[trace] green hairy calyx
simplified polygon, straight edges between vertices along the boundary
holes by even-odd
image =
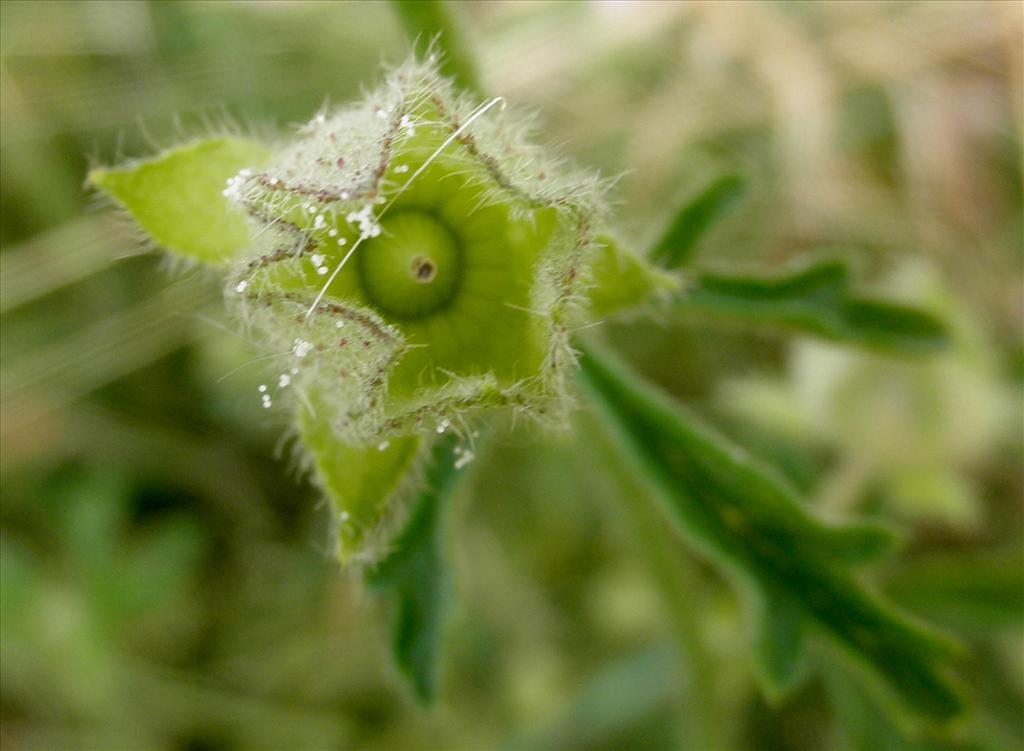
[[[411,62],[392,71],[384,86],[356,105],[312,118],[291,142],[255,151],[224,143],[219,195],[196,201],[195,210],[210,213],[210,202],[223,204],[224,226],[246,222],[248,240],[240,249],[203,256],[230,267],[225,296],[252,339],[273,355],[277,370],[260,395],[264,407],[289,404],[319,481],[337,508],[341,559],[374,560],[384,551],[402,511],[401,497],[415,489],[417,459],[435,436],[454,429],[467,438],[460,464],[472,458],[472,432],[466,419],[479,408],[503,407],[548,423],[561,422],[569,403],[566,381],[576,363],[568,337],[589,319],[644,300],[659,289],[673,289],[677,280],[620,251],[608,240],[601,180],[564,168],[528,141],[525,125],[497,98],[478,103],[455,91],[432,62]],[[189,240],[174,245],[175,226],[162,234],[136,210],[117,178],[172,161],[174,154],[130,171],[94,173],[94,181],[122,202],[159,242],[189,254]],[[614,292],[601,292],[601,278],[614,280]]]

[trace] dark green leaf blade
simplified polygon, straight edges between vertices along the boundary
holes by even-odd
[[[850,571],[850,563],[828,546],[827,527],[809,515],[783,481],[722,438],[682,413],[675,404],[588,346],[581,357],[583,383],[590,398],[638,469],[651,479],[668,511],[686,538],[710,559],[755,587],[759,596],[768,600],[780,592],[799,608],[805,623],[816,627],[867,668],[917,713],[933,719],[950,719],[962,710],[961,700],[936,664],[956,654],[956,645],[907,619],[865,589]]]
[[[393,552],[366,576],[367,584],[380,594],[390,596],[394,603],[393,651],[397,666],[410,683],[417,698],[424,703],[431,703],[438,694],[440,658],[444,624],[453,596],[453,582],[445,552],[447,510],[461,472],[456,467],[458,437],[450,435],[438,441],[433,448],[426,472],[426,486],[415,500],[411,515],[404,529],[395,542]]]
[[[762,595],[759,631],[754,644],[765,685],[774,693],[783,694],[799,683],[806,658],[806,630],[803,623],[803,615],[798,604],[791,601],[785,592],[777,591]]]
[[[780,326],[835,341],[856,344],[886,351],[917,353],[936,351],[949,344],[946,326],[932,315],[912,307],[861,297],[850,291],[849,270],[843,261],[832,259],[819,262],[793,272],[772,276],[725,275],[708,272],[699,273],[689,287],[678,299],[677,306],[682,311],[729,318],[752,324]]]
[[[676,213],[662,237],[650,252],[650,259],[666,268],[678,268],[689,262],[698,243],[715,223],[726,216],[738,206],[746,191],[745,181],[739,175],[725,175],[715,180],[700,193],[689,201]]]

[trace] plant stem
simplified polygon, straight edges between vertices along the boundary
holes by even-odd
[[[684,693],[692,710],[685,719],[684,732],[687,741],[683,746],[698,751],[713,751],[724,748],[718,716],[713,662],[708,652],[697,610],[704,601],[702,581],[692,561],[679,554],[672,528],[664,523],[664,516],[650,493],[633,480],[630,473],[617,460],[613,460],[613,469],[621,488],[620,505],[640,553],[661,595],[669,620],[673,641],[684,677]],[[610,447],[606,454],[616,458],[619,453]],[[605,436],[600,426],[595,425],[594,433]]]
[[[436,45],[443,54],[439,62],[442,72],[456,81],[461,88],[483,95],[467,34],[463,34],[457,10],[444,0],[392,0],[392,5],[409,37],[422,43]]]

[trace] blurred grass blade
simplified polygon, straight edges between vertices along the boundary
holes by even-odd
[[[725,175],[715,180],[700,193],[683,206],[675,215],[661,239],[650,252],[650,259],[668,269],[680,268],[689,262],[698,243],[712,226],[731,212],[738,206],[746,191],[745,181],[737,175]]]
[[[59,226],[16,246],[6,248],[0,256],[0,313],[4,313],[87,277],[107,267],[118,257],[129,253],[138,246],[138,242],[123,223],[106,216],[80,218]]]
[[[659,491],[659,496],[686,539],[709,558],[754,588],[763,612],[781,593],[798,609],[803,623],[817,628],[878,677],[914,711],[932,719],[950,719],[962,710],[961,702],[937,664],[956,654],[956,645],[911,622],[866,590],[852,574],[848,555],[837,555],[828,541],[828,529],[805,511],[795,493],[780,479],[722,438],[701,426],[662,395],[588,346],[582,349],[582,380],[588,395],[628,456]],[[794,662],[788,658],[762,669],[772,691],[786,688],[771,682],[787,676]],[[776,631],[776,625],[762,623],[762,627]]]
[[[980,635],[1001,630],[1024,628],[1024,554],[1019,550],[995,550],[982,553],[962,551],[933,553],[907,562],[885,579],[883,586],[887,594],[912,611],[949,627]]]
[[[194,340],[200,333],[192,316],[221,297],[218,290],[190,281],[183,281],[171,286],[154,296],[95,323],[69,337],[62,337],[26,353],[5,350],[0,389],[0,404],[3,410],[3,435],[23,427],[42,414],[54,410],[163,356]]]
[[[618,658],[598,668],[582,685],[565,708],[540,728],[517,736],[502,746],[505,751],[518,751],[527,749],[531,751],[594,748],[617,748],[630,729],[650,722],[660,714],[670,710],[678,700],[678,681],[674,673],[676,657],[671,648],[660,644]],[[644,749],[668,746],[644,744]]]
[[[393,653],[397,666],[410,683],[417,698],[424,703],[432,702],[438,694],[439,669],[444,623],[453,594],[452,577],[444,550],[446,539],[446,521],[451,499],[461,473],[456,466],[458,437],[451,434],[435,443],[426,472],[426,486],[415,501],[410,518],[394,545],[394,551],[367,575],[367,582],[375,590],[392,598],[394,603]]]
[[[947,331],[942,322],[925,312],[906,306],[860,297],[850,292],[849,267],[841,260],[826,260],[789,274],[774,276],[749,276],[700,273],[687,291],[677,299],[680,310],[740,320],[744,323],[778,325],[831,340],[862,345],[883,350],[913,353],[934,351],[948,344]]]
[[[227,180],[244,168],[257,167],[268,159],[270,149],[252,140],[227,137],[198,141],[164,153],[154,159],[132,163],[124,167],[90,171],[88,182],[102,190],[127,211],[150,237],[165,249],[191,260],[223,265],[238,256],[250,242],[249,229],[245,216],[223,193]]]
[[[481,96],[483,95],[467,35],[462,31],[458,8],[442,0],[392,0],[391,4],[408,36],[424,45],[434,41],[443,52],[440,61],[441,72],[452,78],[462,88]]]
[[[259,534],[253,530],[265,530],[271,521],[265,496],[245,457],[244,450],[236,444],[189,430],[161,424],[153,419],[112,409],[92,403],[84,402],[65,412],[60,427],[59,441],[49,445],[48,456],[64,462],[72,458],[98,464],[127,465],[140,472],[171,477],[191,492],[208,496],[216,513],[235,520],[238,533]],[[2,443],[5,450],[12,441]]]

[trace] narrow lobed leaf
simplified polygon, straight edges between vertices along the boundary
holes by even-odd
[[[830,340],[861,345],[881,350],[910,353],[931,352],[948,345],[948,335],[945,325],[932,315],[911,307],[858,296],[850,291],[849,270],[844,262],[832,259],[820,262],[792,273],[773,276],[724,275],[710,272],[699,273],[686,292],[678,298],[678,308],[683,311],[735,319],[751,324],[781,326]]]
[[[698,243],[712,226],[733,211],[740,203],[746,191],[745,181],[739,175],[725,175],[715,180],[695,197],[691,199],[676,213],[661,239],[650,252],[650,259],[666,268],[673,269],[682,267],[690,261]]]
[[[158,244],[167,250],[188,259],[216,265],[223,265],[239,257],[250,243],[249,225],[243,213],[224,194],[227,181],[244,169],[260,166],[270,157],[270,149],[254,141],[238,138],[220,137],[198,141],[166,152],[151,160],[141,161],[117,168],[96,168],[89,173],[88,182],[101,190],[126,210],[144,231]]]
[[[797,685],[802,677],[804,666],[807,660],[806,629],[803,622],[804,618],[798,603],[793,602],[790,595],[782,591],[766,592],[761,597],[758,630],[754,643],[757,664],[762,674],[763,683],[772,695],[782,695]]]
[[[411,516],[395,542],[393,552],[366,575],[367,583],[380,594],[389,596],[394,604],[393,653],[397,666],[410,683],[417,698],[424,703],[431,703],[438,695],[439,669],[444,623],[453,595],[452,576],[444,550],[446,538],[446,520],[451,498],[460,476],[458,438],[450,434],[435,443],[426,472],[426,485],[416,498]]]
[[[588,346],[581,357],[582,378],[587,394],[634,463],[652,481],[673,520],[690,543],[715,562],[754,587],[762,607],[762,641],[758,644],[762,673],[772,694],[783,690],[796,673],[801,653],[798,636],[783,633],[793,628],[795,617],[823,632],[894,691],[908,707],[931,719],[949,719],[962,711],[960,700],[937,664],[956,653],[955,645],[904,617],[862,586],[850,571],[850,562],[828,544],[833,530],[811,516],[782,480],[679,410],[675,404]]]

